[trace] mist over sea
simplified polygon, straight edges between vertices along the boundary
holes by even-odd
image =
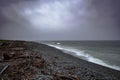
[[[87,61],[91,62],[104,66],[117,70],[119,70],[120,72],[120,41],[43,41],[45,42],[41,42],[43,43],[56,48],[62,50],[67,53],[77,57],[81,59],[87,60]]]

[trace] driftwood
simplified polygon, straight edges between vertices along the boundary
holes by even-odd
[[[55,60],[51,66],[51,64],[41,55],[37,52],[30,50],[32,49],[27,48],[26,44],[22,42],[16,43],[18,42],[13,42],[15,43],[6,43],[2,44],[2,47],[0,47],[0,50],[2,54],[1,55],[1,60],[2,62],[0,62],[4,64],[8,64],[10,65],[5,65],[3,69],[0,72],[0,80],[30,80],[35,77],[38,72],[41,74],[39,75],[44,75],[46,79],[43,79],[46,80],[51,80],[51,79],[54,80],[80,80],[79,76],[75,74],[70,74],[66,75],[61,73],[57,73],[57,72],[53,70],[52,66],[56,66],[57,68],[57,63]],[[76,68],[74,67],[69,67],[64,69],[66,69],[66,70],[70,72],[74,70]],[[54,57],[57,61],[58,57]],[[50,77],[50,79],[47,79],[48,77],[49,75]],[[71,63],[72,62],[67,62],[67,64]],[[3,57],[3,61],[2,60]],[[3,73],[4,71],[4,75]]]
[[[9,66],[10,65],[6,65],[0,72],[0,75],[2,75],[2,74]]]
[[[59,74],[54,74],[54,79],[57,80],[80,80],[78,76],[74,76],[74,75],[67,76]]]

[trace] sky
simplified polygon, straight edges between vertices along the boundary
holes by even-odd
[[[120,0],[0,0],[0,39],[23,40],[120,40]]]

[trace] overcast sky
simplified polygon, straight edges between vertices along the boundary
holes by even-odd
[[[0,39],[8,39],[27,40],[120,40],[120,0],[0,0]]]

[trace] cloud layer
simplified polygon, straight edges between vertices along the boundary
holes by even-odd
[[[119,19],[118,5],[118,2],[113,1],[115,2],[113,3],[117,5],[110,5],[114,2],[111,0],[104,0],[100,1],[96,0],[38,0],[34,1],[30,0],[32,1],[25,1],[14,4],[10,4],[9,6],[2,7],[1,10],[1,15],[7,20],[2,26],[0,30],[0,34],[1,38],[14,39],[25,39],[30,40],[28,39],[35,40],[82,40],[118,40],[120,39],[119,34],[120,34],[119,29],[120,31],[118,19],[119,21],[120,17]]]

